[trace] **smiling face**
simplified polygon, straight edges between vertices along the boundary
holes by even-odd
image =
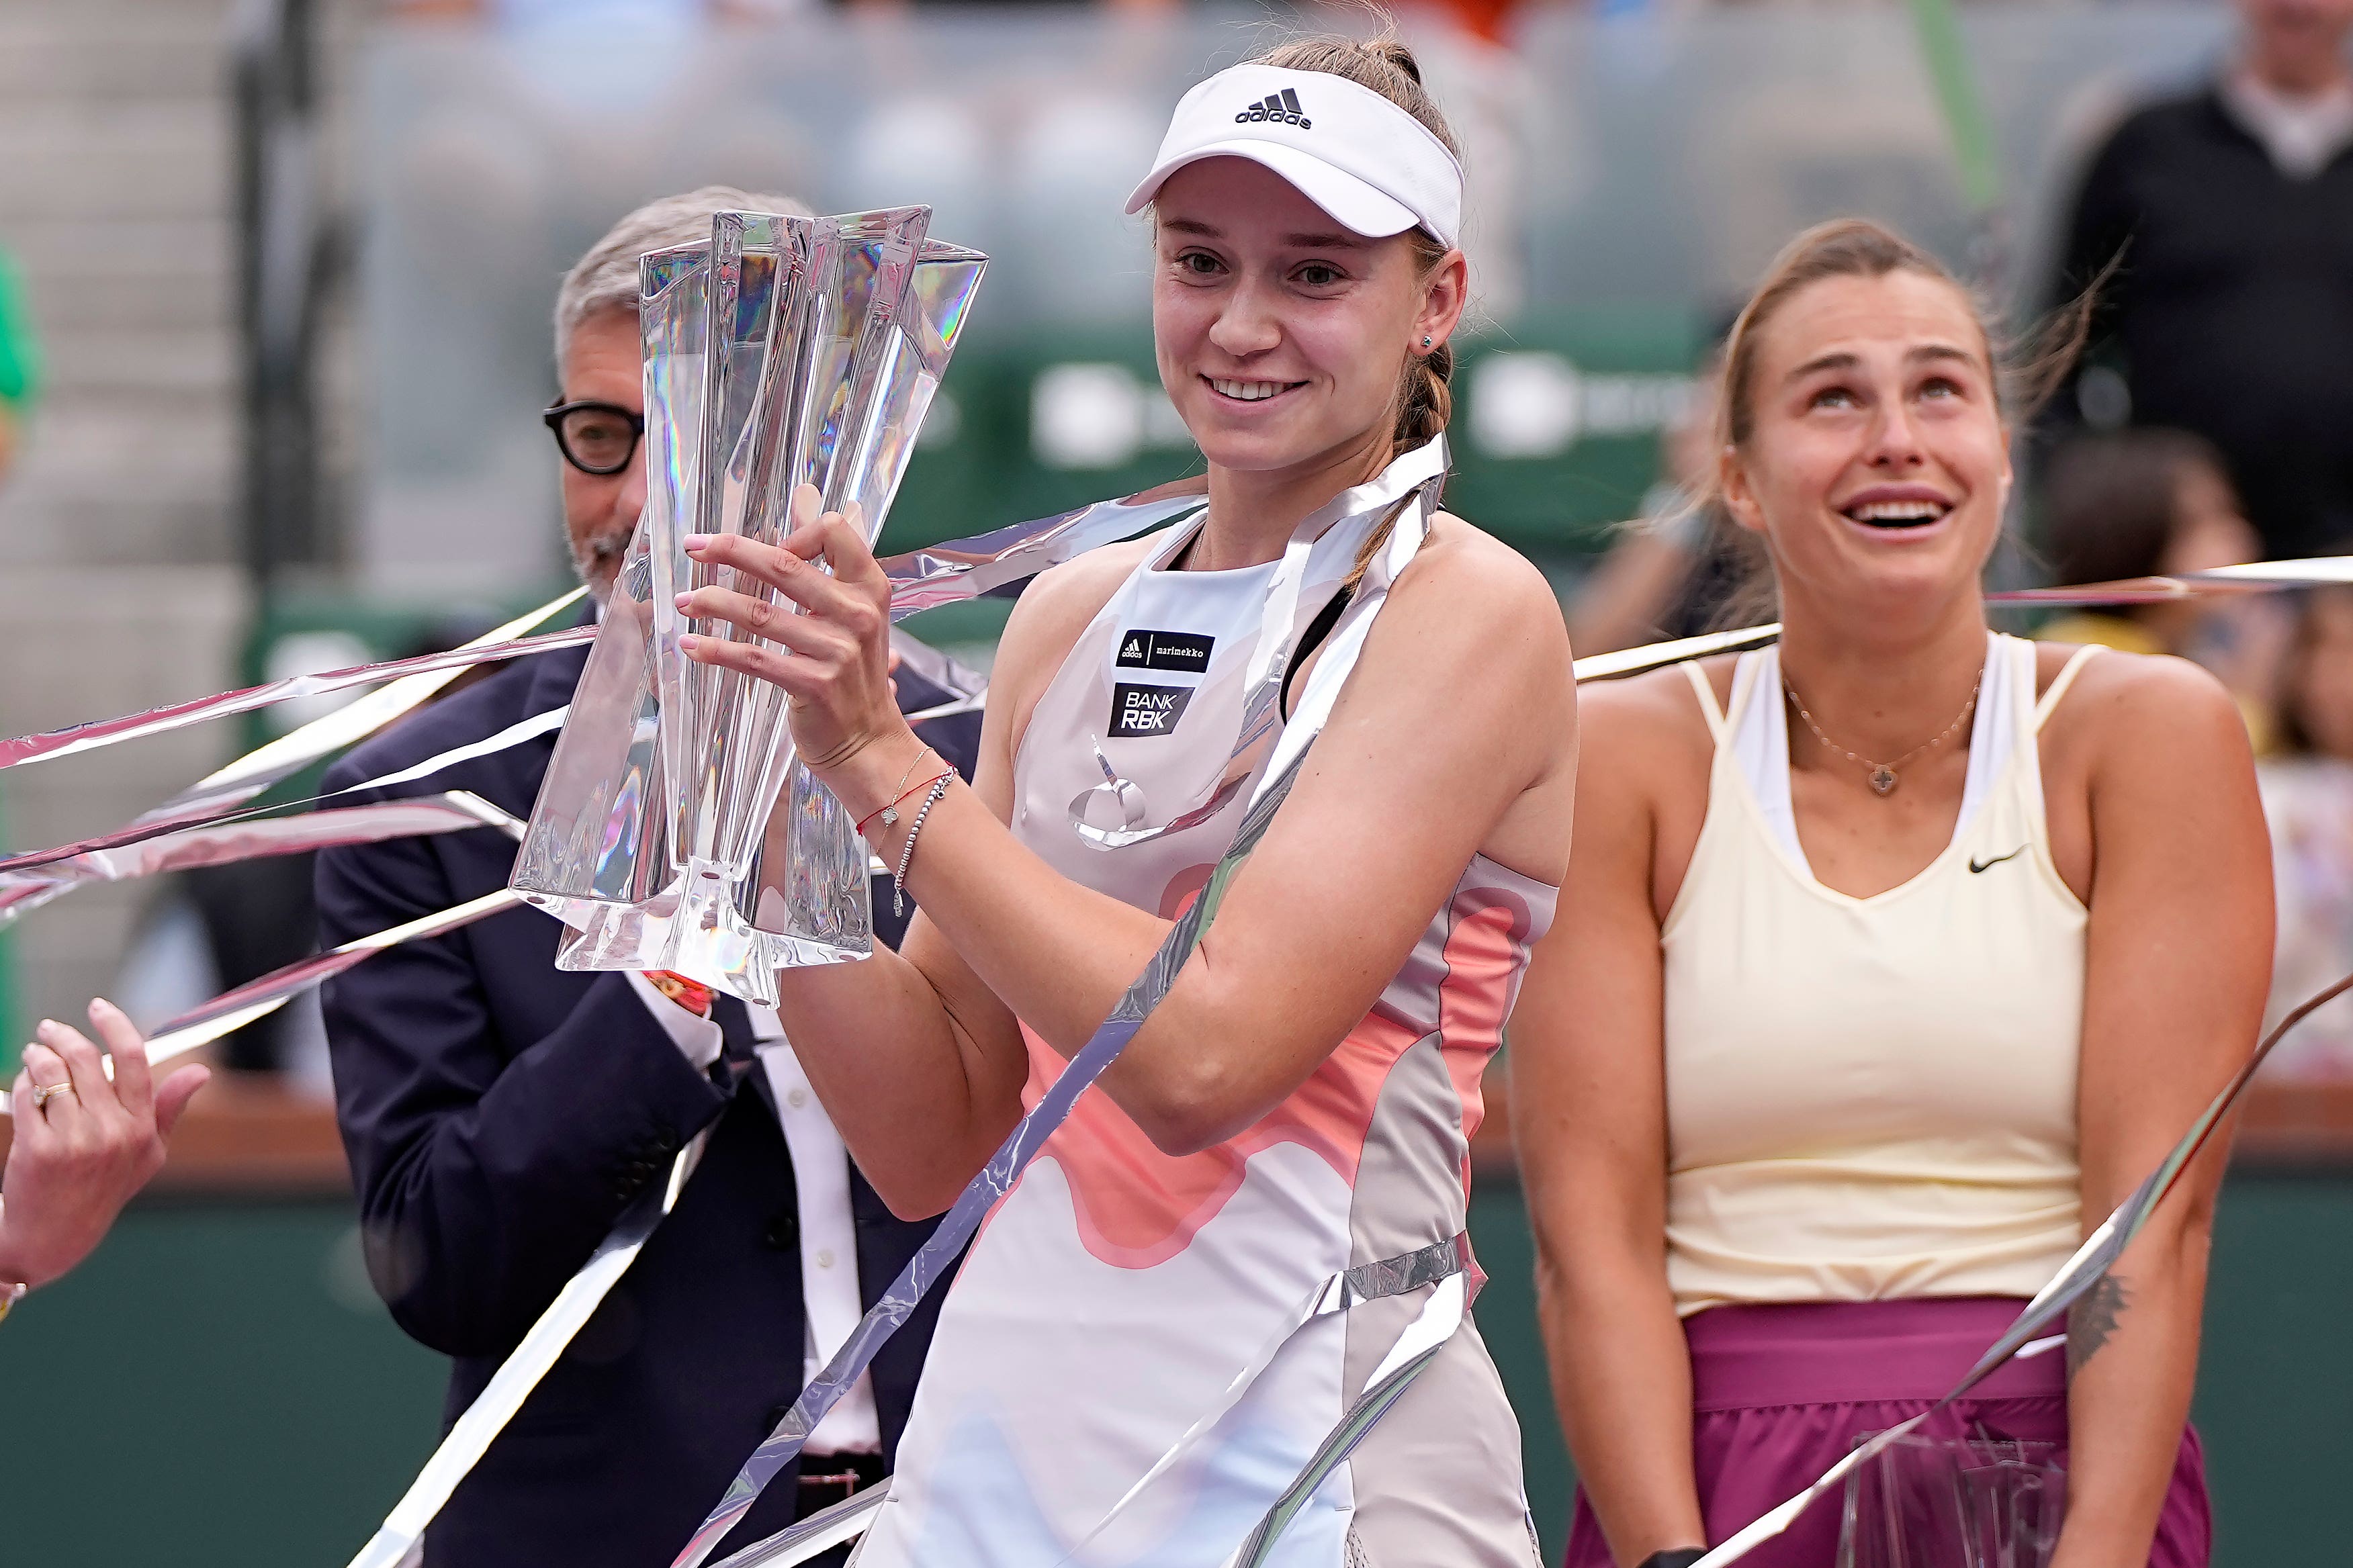
[[[1169,396],[1210,464],[1229,470],[1263,473],[1388,458],[1407,356],[1421,353],[1422,337],[1442,345],[1461,317],[1466,278],[1460,253],[1451,253],[1426,274],[1409,235],[1372,240],[1349,233],[1278,174],[1248,160],[1221,156],[1188,165],[1174,173],[1157,192],[1154,316],[1158,369]]]
[[[1722,458],[1725,503],[1739,524],[1765,536],[1786,606],[1912,615],[1958,594],[1972,594],[1999,535],[2011,471],[1985,336],[1965,296],[1950,282],[1905,268],[1873,277],[1837,275],[1803,285],[1760,323],[1745,387],[1747,431]]]

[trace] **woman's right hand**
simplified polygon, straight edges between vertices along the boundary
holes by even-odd
[[[109,1082],[99,1048],[80,1031],[44,1019],[13,1087],[14,1129],[4,1173],[0,1175],[0,1285],[40,1286],[65,1274],[97,1247],[129,1200],[163,1167],[169,1133],[194,1093],[208,1080],[208,1068],[185,1065],[155,1085],[141,1036],[125,1015],[102,998],[90,1004],[90,1021],[112,1055],[116,1077]],[[69,1086],[35,1106],[35,1090]]]
[[[776,546],[732,534],[688,536],[686,552],[704,568],[732,568],[738,577],[773,590],[772,598],[714,585],[679,594],[677,606],[691,618],[724,623],[749,636],[740,640],[700,634],[681,637],[681,650],[697,662],[749,674],[782,688],[788,694],[790,723],[801,760],[859,819],[891,802],[892,780],[905,774],[923,751],[897,707],[891,678],[891,584],[865,542],[856,513],[825,512],[816,489],[803,484],[792,498],[793,530]]]

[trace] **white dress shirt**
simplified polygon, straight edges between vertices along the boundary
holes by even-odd
[[[805,1312],[804,1384],[812,1380],[845,1342],[863,1315],[847,1149],[807,1079],[773,1009],[749,1006],[759,1061],[771,1088],[795,1173]],[[810,1455],[881,1452],[878,1411],[869,1374],[864,1373],[812,1432],[804,1450]],[[717,1022],[696,1016],[666,997],[639,973],[629,972],[629,984],[691,1065],[705,1070],[723,1055],[723,1038]]]
[[[2309,179],[2321,173],[2353,140],[2353,85],[2341,81],[2330,89],[2312,95],[2290,95],[2242,68],[2225,76],[2221,95],[2232,114],[2264,147],[2274,166],[2292,179]]]

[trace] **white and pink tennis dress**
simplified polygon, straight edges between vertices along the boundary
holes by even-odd
[[[1219,1568],[1303,1470],[1418,1313],[1453,1279],[1297,1320],[1331,1277],[1454,1241],[1466,1226],[1470,1136],[1482,1117],[1481,1084],[1530,953],[1552,917],[1556,889],[1476,857],[1381,999],[1300,1089],[1240,1136],[1189,1157],[1164,1155],[1106,1094],[1091,1089],[985,1224],[947,1299],[897,1462],[897,1478],[855,1561],[863,1568]],[[1290,646],[1341,588],[1368,532],[1443,464],[1425,447],[1304,522],[1283,561],[1226,573],[1171,571],[1195,525],[1174,527],[1080,636],[1018,739],[1013,831],[1066,877],[1168,918],[1186,908],[1232,840],[1249,789],[1197,824],[1104,847],[1079,831],[1168,824],[1212,798],[1236,744],[1248,685],[1267,665],[1267,638]],[[1465,1321],[1389,1412],[1291,1520],[1264,1560],[1289,1568],[1527,1568],[1538,1560],[1523,1499],[1518,1426],[1476,1328]],[[1030,1034],[1030,1104],[1065,1060]]]

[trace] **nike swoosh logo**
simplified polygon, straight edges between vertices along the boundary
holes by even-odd
[[[1973,857],[1969,863],[1969,870],[1973,873],[1980,873],[1995,866],[2014,858],[2026,851],[2027,846],[2023,845],[2006,854],[1980,862]]]

